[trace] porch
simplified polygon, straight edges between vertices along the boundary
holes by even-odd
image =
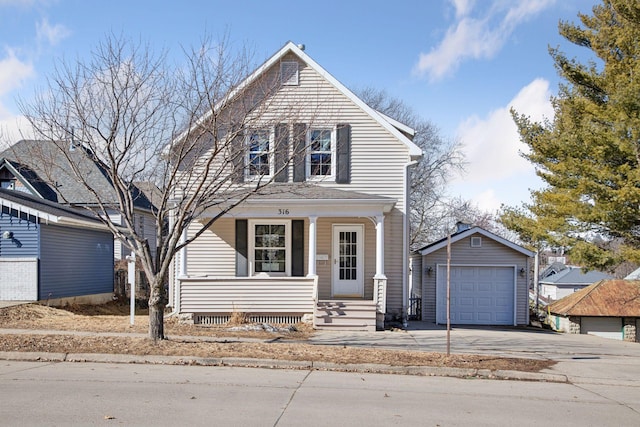
[[[181,299],[175,308],[177,312],[182,313],[183,319],[196,324],[209,325],[226,324],[234,314],[243,314],[250,322],[265,323],[283,323],[292,324],[304,321],[313,321],[313,328],[349,331],[375,331],[377,326],[381,326],[383,321],[386,284],[377,279],[376,286],[375,299],[350,298],[323,300],[318,299],[318,277],[285,277],[276,279],[268,277],[182,277],[179,281]]]

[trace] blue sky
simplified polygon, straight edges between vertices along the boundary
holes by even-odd
[[[557,92],[558,80],[547,46],[559,47],[571,56],[588,57],[589,52],[579,50],[558,35],[557,26],[559,20],[578,22],[577,12],[589,13],[597,0],[434,0],[359,1],[353,0],[294,1],[282,0],[258,1],[230,0],[174,1],[0,0],[0,126],[6,139],[18,140],[21,122],[15,101],[18,96],[28,101],[35,89],[43,86],[57,61],[88,58],[92,48],[108,34],[113,33],[147,41],[154,47],[179,54],[181,46],[197,45],[205,32],[214,36],[226,34],[235,45],[252,47],[257,62],[262,62],[288,41],[305,44],[307,53],[337,79],[350,88],[373,86],[403,100],[419,114],[439,127],[443,136],[461,142],[467,159],[466,173],[452,181],[451,195],[473,200],[480,209],[493,211],[503,204],[518,205],[529,200],[529,189],[541,186],[533,168],[517,154],[523,149],[509,114],[510,106],[537,119],[553,114],[548,99]]]

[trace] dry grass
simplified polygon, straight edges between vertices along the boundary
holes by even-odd
[[[148,317],[145,309],[136,311],[135,326],[129,324],[129,307],[122,304],[112,303],[101,306],[75,306],[59,309],[33,304],[23,305],[0,309],[0,328],[18,329],[51,330],[57,333],[19,334],[5,334],[0,337],[0,351],[37,351],[67,353],[116,353],[142,355],[164,355],[202,357],[226,357],[259,358],[304,361],[322,361],[342,364],[353,363],[374,363],[398,366],[438,366],[486,369],[502,369],[535,372],[549,367],[555,363],[550,361],[471,355],[453,355],[448,357],[442,353],[361,348],[342,346],[314,345],[304,342],[313,332],[309,327],[301,327],[301,331],[290,333],[247,332],[231,332],[226,326],[206,327],[179,324],[175,319],[166,319],[165,332],[169,339],[155,343],[149,339],[136,336],[74,336],[63,331],[115,332],[146,333],[148,329]],[[257,342],[241,342],[226,340],[222,337],[245,337],[258,338]]]

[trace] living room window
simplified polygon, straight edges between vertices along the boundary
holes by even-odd
[[[257,129],[249,132],[247,136],[247,178],[256,178],[262,176],[269,176],[273,173],[272,168],[273,164],[272,157],[272,134],[271,130],[265,129]]]
[[[309,178],[320,177],[329,177],[335,175],[335,133],[333,129],[326,128],[322,129],[310,129],[308,135],[307,175]]]
[[[252,266],[252,274],[260,274],[290,276],[291,236],[291,228],[290,221],[261,221],[257,220],[250,222],[249,231],[249,246],[250,262]]]

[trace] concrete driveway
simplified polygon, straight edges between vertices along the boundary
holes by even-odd
[[[608,339],[590,335],[573,335],[531,328],[465,327],[452,327],[450,335],[451,353],[460,354],[482,354],[507,357],[550,359],[559,362],[547,372],[567,375],[570,381],[575,382],[629,384],[638,387],[640,382],[640,344]],[[379,331],[374,333],[358,332],[318,332],[312,339],[313,343],[322,344],[343,345],[441,352],[446,352],[446,328],[431,323],[419,322],[411,322],[407,330],[397,331]]]

